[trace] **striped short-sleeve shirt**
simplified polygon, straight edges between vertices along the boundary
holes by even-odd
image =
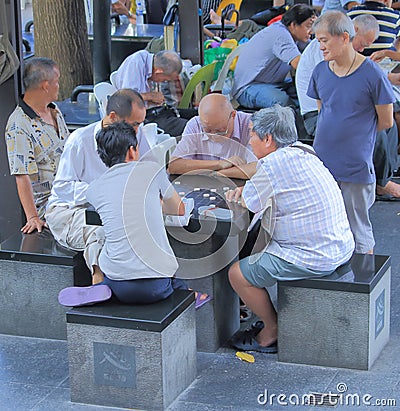
[[[369,14],[376,18],[379,24],[379,37],[374,41],[372,45],[364,50],[363,54],[369,56],[375,51],[387,49],[394,49],[393,44],[396,39],[399,35],[400,29],[400,11],[385,7],[383,3],[368,1],[362,5],[352,8],[347,14],[353,20],[356,16]]]

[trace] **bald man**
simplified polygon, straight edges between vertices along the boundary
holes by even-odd
[[[191,119],[184,129],[182,138],[172,155],[169,165],[169,173],[174,174],[183,174],[189,172],[210,170],[232,178],[249,179],[256,171],[256,159],[249,144],[250,137],[249,130],[250,114],[235,111],[226,96],[219,94],[209,94],[202,99],[199,106],[199,115]]]

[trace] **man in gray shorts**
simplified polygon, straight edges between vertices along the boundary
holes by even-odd
[[[232,265],[229,272],[231,285],[248,307],[262,320],[264,326],[256,335],[256,329],[244,333],[231,342],[236,349],[273,353],[277,352],[277,315],[266,289],[278,280],[293,280],[328,275],[351,258],[354,248],[354,241],[347,218],[343,200],[339,187],[328,170],[314,153],[313,149],[298,142],[293,111],[288,107],[275,106],[253,114],[252,119],[250,143],[258,161],[256,174],[242,187],[227,192],[227,201],[238,201],[256,215],[255,219],[262,218],[262,225],[271,239],[262,252],[246,258]],[[267,213],[271,215],[270,224],[264,224]]]

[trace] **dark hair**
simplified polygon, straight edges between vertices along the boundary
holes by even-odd
[[[121,118],[127,118],[131,116],[132,110],[132,104],[136,104],[140,108],[144,108],[145,104],[143,99],[141,95],[136,91],[132,89],[120,89],[110,96],[108,102],[107,101],[106,114],[109,115],[113,111]]]
[[[297,25],[301,24],[308,19],[316,15],[315,10],[311,6],[304,4],[297,4],[291,7],[290,7],[288,11],[284,14],[281,21],[287,28],[293,21]]]
[[[125,162],[127,152],[131,146],[136,150],[137,146],[137,140],[134,128],[126,122],[116,122],[105,127],[98,132],[96,136],[97,147],[97,151],[101,159],[107,167],[111,167],[117,164]]]
[[[25,89],[33,89],[38,87],[42,81],[52,80],[55,75],[54,70],[58,65],[51,59],[43,57],[35,57],[28,60],[25,65],[23,75],[23,82]]]

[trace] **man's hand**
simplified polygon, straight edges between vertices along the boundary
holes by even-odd
[[[233,190],[228,190],[225,194],[226,200],[229,202],[237,202],[240,200],[244,186],[241,187],[237,187]]]
[[[48,228],[47,223],[43,220],[37,216],[29,219],[25,225],[21,228],[21,232],[25,233],[23,234],[31,233],[36,230],[40,233],[44,227]]]
[[[150,101],[158,105],[162,105],[163,104],[165,100],[164,95],[160,92],[150,92],[149,95],[149,101]]]
[[[396,85],[400,85],[400,73],[388,73],[388,78],[391,83],[391,84]]]
[[[379,62],[385,58],[386,56],[387,58],[387,50],[379,50],[381,51],[377,51],[373,53],[372,53],[370,57],[372,61]]]
[[[220,160],[220,164],[221,168],[219,169],[223,170],[234,166],[240,166],[246,164],[246,161],[240,157],[238,156],[234,156],[224,160]]]

